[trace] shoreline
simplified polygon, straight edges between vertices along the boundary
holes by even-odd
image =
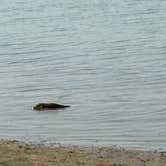
[[[66,146],[59,144],[50,145],[48,144],[34,144],[17,141],[0,140],[0,166],[23,166],[21,165],[28,166],[166,166],[166,152],[149,151],[135,150],[127,150],[123,148],[105,147],[90,147],[70,146]]]

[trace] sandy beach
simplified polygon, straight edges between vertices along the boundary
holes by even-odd
[[[166,153],[162,152],[150,152],[131,150],[120,149],[110,148],[103,148],[89,147],[89,148],[74,146],[50,145],[28,144],[16,141],[0,141],[0,166],[58,166],[166,166]]]

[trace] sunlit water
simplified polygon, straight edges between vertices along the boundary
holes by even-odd
[[[0,128],[0,138],[17,139],[25,141],[30,141],[86,145],[109,146],[114,145],[131,148],[144,149],[159,149],[166,150],[166,9],[166,1],[162,0],[101,0],[69,0],[65,1],[59,0],[1,0],[0,11]],[[32,110],[32,106],[40,102],[54,102],[71,105],[71,107],[64,110],[43,112],[39,112]]]

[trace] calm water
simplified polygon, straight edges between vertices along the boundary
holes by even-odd
[[[116,145],[124,147],[143,149],[159,149],[166,150],[166,9],[166,1],[162,0],[79,0],[69,0],[65,1],[59,0],[1,0],[0,11],[0,125],[0,138],[17,139],[26,141],[57,142],[71,144],[106,146]],[[32,110],[32,106],[39,102],[55,102],[72,105],[69,109],[61,110],[57,112],[37,112]]]

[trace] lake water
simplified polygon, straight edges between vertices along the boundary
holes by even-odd
[[[15,139],[27,141],[85,145],[106,146],[116,145],[129,148],[166,150],[166,9],[166,1],[162,0],[90,0],[69,0],[65,1],[59,0],[1,0],[0,11],[0,126],[0,138]],[[54,102],[71,105],[71,107],[64,110],[40,112],[34,111],[31,107],[40,102]]]

